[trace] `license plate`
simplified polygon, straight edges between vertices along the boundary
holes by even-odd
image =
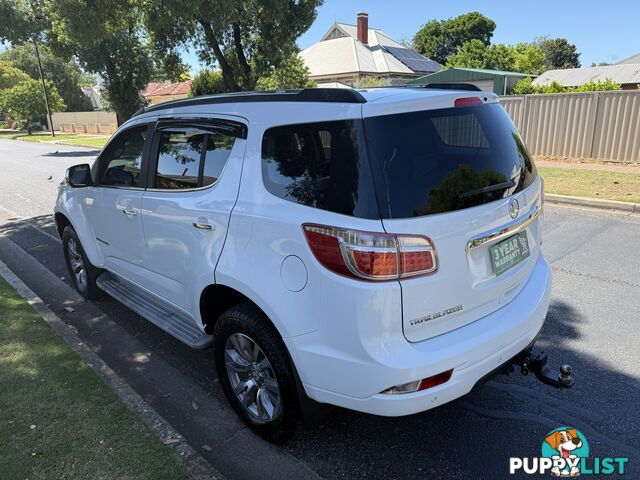
[[[494,271],[497,276],[507,271],[530,256],[530,250],[528,244],[528,240],[526,232],[521,232],[491,247],[490,252]]]

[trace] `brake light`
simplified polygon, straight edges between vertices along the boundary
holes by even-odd
[[[428,237],[413,235],[399,235],[351,230],[322,225],[304,224],[303,229],[308,243],[316,259],[324,266],[335,273],[358,279],[384,281],[430,274],[437,270],[437,266],[434,246]]]
[[[455,99],[454,103],[454,107],[462,107],[467,106],[480,105],[484,103],[480,97],[462,97],[460,98]]]

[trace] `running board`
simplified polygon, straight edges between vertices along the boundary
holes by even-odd
[[[155,325],[189,346],[196,349],[201,349],[210,346],[212,342],[212,336],[204,333],[197,327],[193,319],[186,314],[155,298],[136,285],[109,273],[104,271],[97,279],[96,283],[103,291]]]

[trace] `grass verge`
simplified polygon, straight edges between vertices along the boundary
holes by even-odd
[[[625,173],[601,171],[580,170],[567,168],[537,167],[545,182],[545,191],[548,193],[600,199],[640,203],[640,173]]]
[[[0,133],[0,138],[16,139],[35,142],[49,142],[62,143],[76,145],[99,148],[102,148],[110,138],[109,136],[98,136],[71,134],[58,134],[54,137],[48,133],[44,132],[35,132],[30,136],[26,132],[4,131]]]
[[[31,306],[30,306],[0,277],[0,393],[0,477],[15,479],[21,478],[38,479],[113,479],[117,478],[140,479],[188,479],[186,471],[180,466],[169,448],[152,435],[135,415],[126,408],[116,395],[55,333]]]

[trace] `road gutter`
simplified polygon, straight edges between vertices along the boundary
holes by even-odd
[[[100,358],[86,346],[84,342],[21,280],[0,259],[0,274],[17,292],[25,301],[31,305],[72,350],[78,354],[81,358],[117,395],[126,406],[139,417],[142,421],[160,441],[170,447],[180,463],[187,471],[192,478],[198,480],[224,480],[223,476],[218,472],[198,453],[188,444],[184,438],[137,393]]]
[[[552,204],[565,205],[603,210],[611,210],[619,212],[624,212],[637,215],[640,214],[640,204],[636,203],[594,199],[589,198],[550,194],[545,193],[545,201]]]

